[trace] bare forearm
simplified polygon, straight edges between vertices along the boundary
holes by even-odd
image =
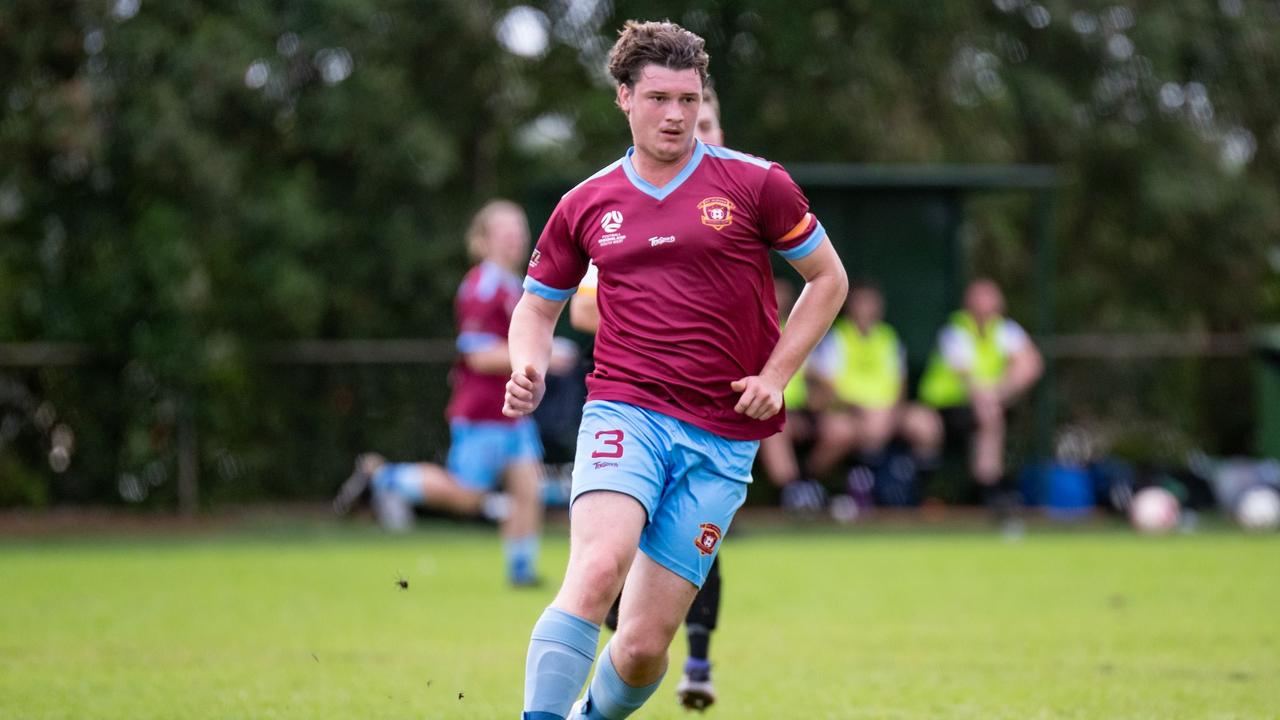
[[[1000,384],[999,393],[1003,401],[1008,402],[1015,400],[1031,388],[1038,380],[1043,373],[1043,360],[1038,351],[1032,348],[1028,348],[1012,358],[1005,378]]]
[[[778,343],[761,374],[784,386],[800,367],[830,327],[843,304],[847,293],[847,279],[841,267],[837,271],[825,272],[815,276],[807,282],[790,315]]]
[[[510,356],[507,343],[503,342],[491,348],[482,351],[465,353],[464,358],[468,367],[478,373],[501,375],[507,375],[511,372]]]
[[[508,335],[509,367],[521,369],[532,367],[540,374],[545,374],[549,364],[554,330],[558,312],[551,314],[545,309],[539,309],[527,294],[517,305],[513,312]]]

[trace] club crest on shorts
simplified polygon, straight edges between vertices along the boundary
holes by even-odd
[[[697,206],[701,213],[701,222],[719,231],[733,222],[731,212],[734,207],[733,203],[725,197],[714,196],[703,199]]]
[[[702,523],[699,527],[701,532],[694,542],[700,553],[704,555],[709,555],[713,554],[718,543],[722,537],[722,530],[716,525],[712,523]]]

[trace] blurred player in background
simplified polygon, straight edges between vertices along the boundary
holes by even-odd
[[[745,498],[758,441],[781,430],[782,390],[829,326],[848,290],[842,264],[801,192],[780,165],[701,142],[694,135],[709,63],[701,38],[670,22],[627,22],[608,59],[618,105],[628,119],[634,144],[625,156],[563,196],[537,244],[509,335],[513,370],[503,411],[516,418],[529,414],[541,400],[555,322],[593,260],[598,268],[599,327],[575,462],[569,563],[558,595],[533,627],[526,668],[524,720],[626,719],[653,694],[666,671],[668,646],[709,570],[724,533]],[[784,333],[779,336],[769,249],[781,253],[807,281]],[[625,582],[617,632],[601,651],[585,697],[574,702],[595,661],[600,626]]]
[[[367,485],[372,487],[375,513],[386,528],[403,531],[411,525],[415,505],[468,516],[482,515],[501,524],[508,579],[515,586],[535,585],[543,506],[540,492],[542,449],[535,423],[529,418],[509,418],[502,413],[505,383],[511,371],[506,336],[521,289],[517,273],[528,259],[529,231],[525,212],[513,202],[494,199],[475,214],[467,234],[468,252],[477,264],[465,275],[455,298],[458,356],[451,374],[452,396],[446,412],[450,425],[451,442],[446,467],[431,463],[387,463],[378,453],[367,453],[357,458],[355,470],[335,499],[335,509],[344,513]],[[506,495],[497,493],[500,484],[506,489]]]
[[[705,582],[696,595],[685,619],[688,645],[688,656],[677,692],[681,704],[687,708],[702,711],[714,703],[716,698],[711,676],[709,653],[711,634],[717,626],[722,584],[717,553]],[[595,334],[599,327],[599,310],[597,302],[598,274],[594,264],[590,264],[570,303],[569,309],[571,324],[580,331]],[[723,133],[720,122],[718,98],[709,83],[703,90],[702,104],[698,113],[695,134],[698,140],[709,145],[723,145]],[[619,601],[615,601],[606,619],[606,623],[613,631],[617,629]]]
[[[991,279],[977,279],[966,288],[964,308],[954,313],[939,334],[938,345],[920,381],[919,395],[921,400],[941,412],[948,435],[971,435],[970,474],[983,489],[985,501],[1000,521],[1012,520],[1020,505],[1018,493],[1005,476],[1004,451],[1006,412],[1043,374],[1043,358],[1027,333],[1017,322],[1004,316],[1004,299],[1000,288]]]
[[[942,422],[933,408],[905,401],[907,366],[905,350],[894,328],[884,321],[884,297],[878,286],[869,280],[852,283],[844,312],[818,347],[810,361],[816,375],[828,386],[832,400],[819,419],[817,440],[809,462],[810,470],[819,475],[827,473],[851,452],[855,454],[855,474],[860,472],[881,482],[885,481],[889,443],[899,436],[910,446],[916,468],[934,469],[943,439]]]

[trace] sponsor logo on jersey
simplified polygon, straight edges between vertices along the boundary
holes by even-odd
[[[541,255],[540,251],[538,249],[534,249],[531,255],[529,263],[529,267],[532,268],[536,267],[540,261]]]
[[[649,238],[648,243],[653,247],[669,243],[674,243],[676,240],[675,236],[656,236]]]
[[[733,220],[731,213],[734,207],[733,203],[725,197],[714,196],[703,199],[697,206],[701,213],[701,222],[719,231],[731,224]]]
[[[614,233],[619,230],[623,222],[623,216],[621,212],[617,210],[612,210],[605,213],[600,223],[603,230],[607,233]]]
[[[722,537],[722,530],[716,525],[712,523],[704,523],[699,526],[701,531],[700,535],[695,539],[694,544],[702,555],[709,555],[713,554],[718,543]]]

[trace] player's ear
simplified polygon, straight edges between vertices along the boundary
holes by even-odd
[[[617,105],[628,116],[631,108],[632,94],[631,88],[624,83],[618,85],[616,101]]]

